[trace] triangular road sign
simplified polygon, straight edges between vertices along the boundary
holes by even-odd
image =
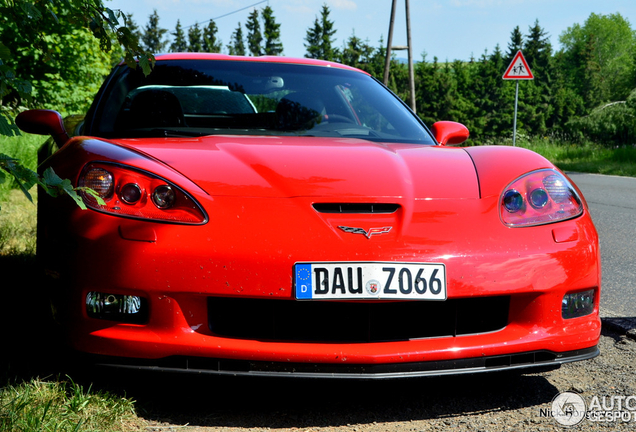
[[[508,67],[502,78],[505,80],[529,80],[534,79],[534,77],[520,49],[519,50]]]

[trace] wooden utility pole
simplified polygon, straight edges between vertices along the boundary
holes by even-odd
[[[393,30],[395,18],[396,4],[396,0],[392,0],[392,4],[388,37],[386,54],[384,74],[383,80],[384,84],[388,86],[388,82],[390,67],[391,56],[392,50],[408,50],[409,88],[410,92],[409,103],[413,111],[416,112],[415,94],[414,73],[413,60],[411,46],[410,12],[409,0],[405,0],[406,16],[407,44],[406,46],[392,46]]]

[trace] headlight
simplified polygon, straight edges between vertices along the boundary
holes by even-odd
[[[517,179],[505,188],[500,199],[500,213],[502,222],[508,226],[519,227],[547,224],[577,217],[583,213],[583,208],[581,200],[568,180],[560,173],[550,168],[529,173]]]
[[[88,187],[96,191],[101,198],[105,201],[105,205],[100,205],[95,198],[82,192],[82,196],[87,206],[95,210],[119,216],[140,219],[146,219],[163,222],[190,224],[202,224],[207,222],[207,217],[201,206],[187,193],[175,185],[151,173],[123,165],[103,162],[93,162],[84,167],[78,181],[79,187]]]

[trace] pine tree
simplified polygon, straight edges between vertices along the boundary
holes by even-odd
[[[202,34],[201,30],[198,25],[198,23],[196,23],[188,29],[188,52],[203,52],[202,39]]]
[[[187,43],[186,39],[185,34],[179,20],[178,19],[176,24],[175,31],[172,33],[173,37],[173,41],[169,48],[171,52],[187,52]]]
[[[512,134],[512,116],[514,104],[514,84],[501,79],[505,67],[503,53],[498,45],[492,54],[484,53],[479,60],[471,64],[471,73],[469,95],[474,104],[474,115],[471,116],[474,120],[470,135],[484,139]],[[523,122],[518,122],[518,129],[523,128]]]
[[[203,52],[220,53],[222,48],[222,42],[217,38],[218,28],[214,20],[210,20],[208,25],[203,31],[202,50]]]
[[[522,49],[523,45],[523,36],[518,26],[517,25],[511,33],[511,39],[508,45],[508,49],[506,57],[507,62],[510,63],[513,59],[517,52]]]
[[[228,50],[230,55],[234,55],[243,56],[246,54],[245,45],[243,37],[243,33],[241,24],[239,21],[238,26],[232,35],[230,44],[227,45]]]
[[[536,20],[533,26],[529,28],[529,33],[523,45],[523,50],[524,56],[528,62],[530,67],[533,72],[545,69],[549,66],[551,55],[552,57],[552,47],[549,41],[549,36],[539,24],[538,20]]]
[[[519,103],[525,108],[519,112],[529,129],[535,133],[542,134],[546,132],[553,109],[551,102],[552,74],[552,47],[549,41],[549,36],[536,20],[533,26],[529,27],[529,33],[526,37],[523,48],[524,55],[535,78],[524,86],[523,101]]]
[[[368,41],[363,41],[355,35],[355,31],[346,42],[341,52],[339,61],[344,64],[363,69],[370,63],[372,57],[375,49],[369,45]]]
[[[320,43],[322,31],[322,28],[317,17],[314,22],[314,27],[307,30],[305,41],[306,52],[305,57],[315,59],[321,58],[321,50]]]
[[[142,37],[142,33],[137,24],[134,20],[132,14],[126,14],[124,18],[124,22],[126,26],[130,31],[132,35],[136,37],[138,41],[141,41]]]
[[[160,27],[159,26],[159,17],[155,8],[152,15],[150,15],[148,25],[144,29],[141,39],[144,44],[145,48],[149,51],[157,53],[164,51],[167,43],[163,36],[169,31]]]
[[[264,54],[277,56],[283,54],[283,46],[280,37],[280,24],[276,23],[272,8],[268,5],[262,10],[262,14],[264,25],[264,37],[265,39]]]
[[[254,9],[249,15],[248,20],[246,24],[248,48],[251,56],[261,56],[261,44],[263,39],[260,27],[259,16],[258,10]]]
[[[335,40],[333,37],[336,32],[334,28],[334,22],[329,20],[330,11],[327,5],[323,3],[320,19],[316,17],[313,28],[308,29],[305,38],[306,42],[305,46],[307,51],[305,57],[309,58],[333,61],[338,57],[338,50],[332,47]]]

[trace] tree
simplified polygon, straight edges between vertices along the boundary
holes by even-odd
[[[45,63],[53,57],[56,49],[68,49],[69,42],[80,38],[88,32],[92,33],[102,52],[110,52],[114,44],[123,46],[123,52],[126,63],[133,68],[139,65],[145,74],[150,73],[154,60],[154,56],[142,48],[136,35],[127,27],[125,14],[105,7],[102,0],[49,0],[45,2],[34,0],[15,0],[0,2],[0,105],[5,105],[6,99],[19,99],[28,101],[34,88],[29,81],[16,66],[16,61],[23,53],[24,47],[34,55],[38,55],[38,63]],[[54,195],[65,193],[73,197],[80,205],[81,203],[69,180],[62,180],[49,170],[41,177],[34,172],[23,167],[17,160],[0,153],[0,182],[4,181],[7,173],[17,181],[20,187],[29,198],[28,190],[36,183],[40,184],[47,193]],[[71,59],[75,59],[76,67],[82,68],[81,64],[88,66],[79,73],[90,73],[89,67],[95,60],[95,50],[91,48],[71,54],[61,64],[67,66]],[[8,111],[1,110],[0,115],[0,134],[11,136],[20,134]]]
[[[100,50],[98,41],[86,30],[76,28],[64,20],[50,27],[43,25],[40,28],[48,33],[42,37],[42,43],[38,48],[30,46],[29,42],[22,39],[19,32],[13,33],[11,43],[15,49],[15,54],[5,63],[30,84],[30,94],[22,95],[16,92],[7,93],[2,99],[2,105],[8,108],[22,107],[54,109],[65,115],[85,113],[113,64],[110,54]],[[10,30],[11,26],[7,28],[0,24],[1,40],[8,41],[3,30]],[[82,61],[68,61],[76,57],[90,59],[90,62]]]
[[[110,52],[114,41],[124,48],[124,57],[128,65],[136,67],[138,63],[146,74],[150,72],[154,57],[139,45],[139,40],[126,25],[126,17],[123,12],[109,9],[105,7],[102,0],[51,0],[44,2],[33,0],[15,0],[10,2],[4,1],[0,4],[0,21],[2,28],[0,42],[0,97],[4,105],[6,97],[28,99],[33,88],[27,77],[14,69],[14,61],[20,50],[24,49],[41,53],[39,61],[46,61],[60,45],[54,45],[50,32],[60,26],[63,21],[68,34],[73,32],[88,31],[96,38],[102,51]],[[20,134],[10,117],[3,111],[0,115],[0,134],[12,136]],[[86,64],[90,64],[87,58]]]
[[[550,124],[553,109],[552,104],[552,47],[549,41],[549,37],[536,19],[534,25],[529,28],[529,33],[525,38],[523,49],[524,55],[535,78],[524,86],[523,104],[526,108],[520,112],[529,130],[539,134],[544,134]]]
[[[330,11],[327,5],[323,3],[320,19],[316,17],[313,28],[308,29],[305,38],[306,42],[305,46],[307,51],[304,57],[315,59],[320,59],[332,61],[336,60],[338,54],[337,49],[332,48],[335,41],[334,36],[336,32],[334,28],[334,22],[329,20]]]
[[[507,62],[510,63],[513,59],[517,52],[522,49],[523,45],[523,36],[518,26],[516,26],[511,33],[511,39],[508,45],[508,49],[506,57]]]
[[[264,48],[264,54],[277,56],[283,54],[283,46],[280,37],[280,24],[276,23],[272,8],[268,4],[262,11],[265,43]]]
[[[205,52],[216,53],[220,53],[222,48],[222,43],[217,37],[218,29],[216,24],[214,20],[210,20],[207,26],[203,31],[202,44],[202,51]]]
[[[197,23],[196,23],[188,29],[188,52],[203,52],[202,37],[202,33]]]
[[[259,14],[257,9],[254,9],[249,15],[248,20],[246,24],[248,48],[251,56],[260,56],[262,51],[261,44],[263,39],[262,34],[260,29],[260,25],[258,17]]]
[[[234,55],[243,56],[246,54],[245,46],[241,24],[239,21],[237,29],[233,32],[230,44],[227,45],[228,50],[230,55]]]
[[[139,40],[142,40],[142,33],[137,24],[134,20],[132,14],[125,14],[125,15],[123,19],[125,26],[130,30],[131,34]]]
[[[175,31],[172,33],[173,37],[173,41],[170,47],[170,52],[186,52],[188,48],[188,44],[187,43],[185,34],[179,20],[178,19],[175,27]]]
[[[369,45],[368,41],[363,41],[355,35],[355,31],[346,42],[340,54],[340,62],[347,65],[363,69],[370,62],[375,49]]]
[[[574,83],[578,93],[583,95],[588,110],[605,102],[623,100],[627,98],[634,86],[634,80],[636,40],[635,34],[628,21],[619,14],[599,15],[592,13],[583,25],[575,24],[562,33],[559,38],[562,46],[562,64],[570,80]]]
[[[146,49],[152,52],[164,52],[168,42],[164,38],[164,36],[169,30],[159,27],[159,17],[155,9],[149,17],[149,21],[145,28],[142,36],[142,40]]]

